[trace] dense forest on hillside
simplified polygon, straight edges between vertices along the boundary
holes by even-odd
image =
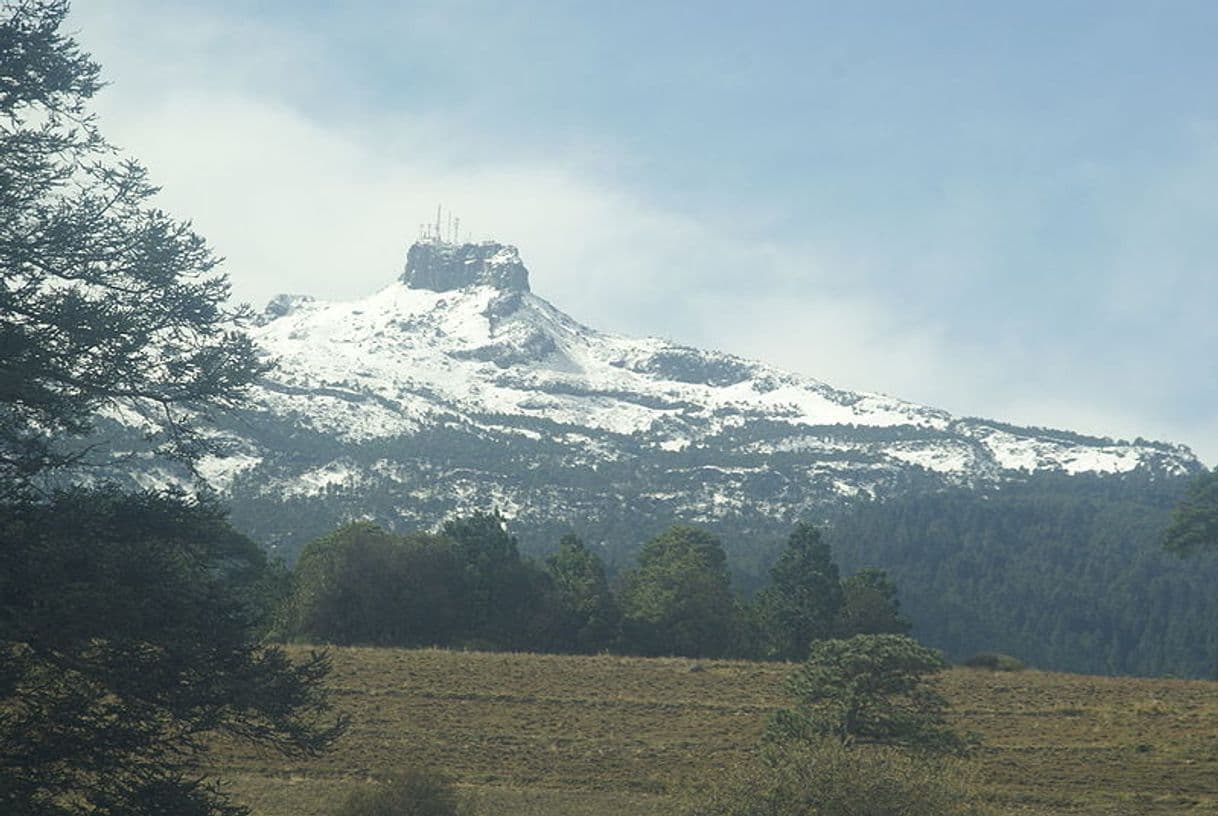
[[[983,649],[1008,652],[1035,666],[1078,672],[1112,674],[1210,676],[1218,650],[1218,555],[1210,554],[1186,561],[1163,550],[1162,537],[1184,485],[1183,481],[1104,477],[1042,477],[980,492],[962,490],[907,497],[861,506],[835,520],[827,535],[844,570],[875,564],[887,569],[900,588],[903,608],[914,622],[916,636],[958,660]]]

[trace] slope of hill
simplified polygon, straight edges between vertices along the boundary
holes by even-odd
[[[496,505],[523,529],[550,532],[571,524],[612,545],[641,520],[728,522],[742,529],[780,529],[800,517],[819,517],[853,499],[903,494],[918,486],[989,484],[1038,472],[1191,474],[1199,465],[1186,447],[1141,441],[1130,443],[967,418],[879,394],[849,392],[760,363],[653,338],[635,339],[591,330],[530,291],[526,270],[515,247],[492,243],[456,245],[427,240],[411,247],[402,277],[367,299],[328,304],[303,296],[279,296],[268,307],[254,338],[280,365],[254,390],[251,407],[217,427],[228,451],[202,462],[201,473],[231,500],[236,521],[290,555],[306,539],[349,517],[372,517],[394,526],[430,526],[455,513]],[[151,484],[185,477],[157,464],[139,477]]]

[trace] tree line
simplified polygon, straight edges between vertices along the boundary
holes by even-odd
[[[796,524],[770,574],[770,584],[750,601],[733,593],[723,547],[716,535],[691,525],[673,525],[642,545],[634,566],[610,581],[599,555],[573,534],[562,537],[556,550],[541,562],[525,557],[502,516],[492,511],[447,521],[438,533],[393,533],[366,521],[348,524],[306,545],[293,572],[284,575],[276,631],[285,638],[346,645],[435,646],[576,653],[608,651],[643,654],[802,660],[813,641],[858,634],[905,633],[911,625],[900,613],[896,587],[882,570],[864,569],[843,579],[820,530],[808,524]]]

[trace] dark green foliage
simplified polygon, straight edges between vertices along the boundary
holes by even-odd
[[[449,522],[444,528],[448,535],[394,534],[365,521],[348,525],[306,546],[295,571],[294,590],[284,613],[284,635],[330,643],[408,646],[476,644],[486,648],[555,649],[562,618],[548,574],[518,555],[516,545],[497,514],[481,514]]]
[[[1173,511],[1171,522],[1164,536],[1164,545],[1167,550],[1185,557],[1218,550],[1218,467],[1197,477],[1189,486],[1185,495]],[[1218,679],[1218,664],[1215,664],[1212,676]]]
[[[929,677],[947,666],[939,654],[900,634],[859,635],[846,640],[827,640],[813,643],[808,659],[792,674],[788,686],[796,705],[776,712],[767,727],[766,738],[774,743],[811,742],[829,738],[848,746],[859,744],[881,744],[933,754],[962,754],[967,743],[946,725],[947,702],[930,684]]]
[[[897,596],[897,588],[884,571],[876,568],[866,568],[851,576],[842,583],[841,603],[833,624],[833,629],[837,637],[846,638],[861,634],[907,634],[912,627],[911,622],[900,614],[900,605]]]
[[[913,635],[957,661],[983,650],[1013,654],[1037,668],[1097,674],[1209,676],[1218,650],[1218,593],[1218,553],[1203,551],[1185,562],[1162,549],[1163,534],[1187,481],[1141,478],[1134,474],[1120,477],[1040,477],[988,491],[956,491],[916,495],[863,506],[837,520],[825,533],[844,572],[866,565],[881,565],[899,586],[903,612],[915,623]]]
[[[64,465],[88,463],[98,440],[84,440],[103,408],[141,416],[151,424],[143,451],[175,454],[188,463],[209,447],[196,423],[213,408],[228,407],[265,368],[239,325],[249,312],[227,306],[229,287],[204,239],[150,204],[156,191],[138,162],[120,158],[101,136],[86,103],[101,86],[98,66],[60,29],[69,10],[65,0],[20,0],[0,7],[0,812],[33,816],[241,814],[196,769],[208,735],[218,732],[294,754],[313,754],[331,743],[343,723],[324,724],[326,659],[318,654],[299,666],[257,642],[278,583],[257,547],[232,529],[212,502],[163,493],[122,494],[112,487],[56,493],[48,487]]]
[[[451,780],[442,775],[430,771],[410,770],[378,783],[371,789],[362,788],[354,792],[336,812],[334,816],[463,816],[472,813],[472,809],[462,806]]]
[[[186,455],[197,454],[205,444],[187,420],[212,407],[228,403],[263,370],[247,336],[232,327],[248,313],[227,307],[228,281],[215,271],[218,261],[200,236],[149,204],[156,191],[138,162],[119,158],[100,134],[86,104],[101,86],[98,66],[60,29],[68,9],[66,0],[27,0],[0,7],[0,271],[0,498],[26,494],[47,470],[84,457],[90,450],[69,440],[88,431],[98,408],[121,406],[155,421],[160,449]]]
[[[254,544],[233,530],[215,505],[162,493],[123,494],[102,488],[61,494],[44,504],[8,505],[0,515],[0,713],[0,812],[30,814],[244,813],[191,774],[208,734],[220,732],[296,754],[312,754],[330,744],[343,724],[322,722],[327,700],[320,684],[329,667],[323,655],[293,666],[281,651],[261,648],[253,634],[265,613],[265,558]]]
[[[1173,511],[1171,523],[1164,536],[1164,546],[1170,551],[1182,556],[1187,556],[1209,550],[1218,550],[1218,468],[1200,475],[1190,484],[1185,494]]]
[[[810,642],[833,636],[835,621],[843,604],[843,592],[837,566],[832,559],[830,548],[816,528],[805,523],[799,523],[789,536],[787,546],[770,572],[771,584],[758,598],[759,613],[769,642],[768,652],[771,656],[788,660],[802,659],[807,655]]]
[[[774,598],[798,598],[799,574],[824,589],[786,607],[796,625],[817,620],[816,598],[831,606],[834,593],[825,578],[835,573],[834,558],[857,573],[841,580],[841,604],[833,620],[832,636],[910,632],[910,620],[917,621],[916,635],[957,661],[983,650],[1011,653],[1038,667],[1097,673],[1174,673],[1208,677],[1218,648],[1218,597],[1209,589],[1218,578],[1218,560],[1203,552],[1185,565],[1161,550],[1159,540],[1184,481],[1039,476],[1024,485],[1007,485],[991,492],[956,491],[921,495],[860,506],[828,527],[818,542],[804,529],[781,549],[760,533],[741,534],[735,549],[772,553],[775,587],[760,592],[754,604],[725,601],[730,594],[712,567],[712,615],[700,619],[712,633],[699,640],[707,655],[799,658],[795,646],[775,647],[784,637]],[[471,562],[470,575],[484,582],[478,604],[482,609],[514,609],[491,599],[532,598],[513,612],[490,616],[499,624],[512,620],[509,631],[468,628],[448,643],[477,642],[492,648],[581,651],[604,648],[599,623],[580,636],[584,623],[611,614],[611,599],[602,588],[600,562],[587,548],[562,545],[565,555],[549,564],[545,576],[513,552],[542,550],[536,541],[518,544],[493,515],[453,523]],[[619,608],[633,612],[622,635],[610,648],[646,654],[691,652],[689,617],[677,608],[698,598],[676,593],[678,570],[652,564],[651,585],[667,592],[636,592],[642,563],[615,583]],[[706,562],[697,557],[689,559],[695,574],[707,576]],[[516,588],[493,586],[502,576],[517,580]],[[790,638],[800,643],[815,627]]]
[[[971,668],[986,669],[993,671],[1011,672],[1024,670],[1026,666],[1015,657],[1001,653],[991,652],[981,652],[963,661],[961,665]]]
[[[310,544],[302,555],[295,573],[295,587],[285,615],[286,634],[330,643],[411,646],[446,644],[470,628],[464,551],[448,538],[418,534],[397,536],[366,522],[352,523]]]
[[[588,550],[580,539],[573,535],[566,535],[560,540],[558,550],[545,561],[553,585],[559,621],[559,650],[580,653],[592,653],[609,648],[617,643],[620,626],[620,614],[608,584],[603,564],[595,553]]]
[[[675,525],[648,542],[639,553],[638,567],[625,576],[621,597],[624,630],[631,648],[650,655],[681,655],[693,657],[712,657],[722,655],[730,642],[734,620],[735,603],[730,590],[724,552],[717,538],[703,530],[685,525]]]
[[[490,513],[480,512],[445,522],[442,533],[457,544],[461,552],[465,574],[464,601],[469,616],[468,633],[470,638],[503,648],[527,646],[537,627],[547,627],[540,608],[548,594],[547,578],[534,564],[521,559],[516,538],[508,533],[506,522],[497,511]]]

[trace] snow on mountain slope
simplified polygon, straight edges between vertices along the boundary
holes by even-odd
[[[366,515],[391,523],[433,524],[448,514],[492,506],[546,523],[629,514],[705,521],[726,517],[785,520],[855,497],[884,495],[922,484],[991,482],[1031,472],[1188,474],[1200,466],[1187,448],[1157,443],[1127,443],[967,418],[878,394],[848,392],[756,362],[652,338],[636,339],[596,331],[575,321],[529,290],[527,271],[514,247],[493,243],[455,245],[429,241],[411,247],[403,276],[372,296],[351,302],[325,303],[302,296],[279,296],[270,303],[253,338],[279,365],[252,393],[252,408],[216,430],[230,442],[230,455],[205,459],[199,471],[229,496],[237,516],[264,518],[285,501],[326,508],[318,525]]]
[[[258,401],[274,413],[295,415],[310,428],[351,442],[408,434],[453,414],[467,418],[526,417],[616,434],[639,434],[658,449],[675,450],[758,420],[788,424],[792,440],[804,439],[806,453],[826,447],[817,432],[827,427],[906,428],[948,432],[956,439],[937,439],[929,445],[915,438],[894,442],[883,450],[892,460],[946,473],[965,473],[986,467],[1004,469],[1120,472],[1175,456],[1184,467],[1192,458],[1184,449],[1063,438],[1026,429],[1001,429],[980,421],[958,421],[945,412],[877,394],[840,391],[819,382],[725,354],[696,350],[653,338],[635,339],[599,332],[577,323],[523,285],[502,287],[479,280],[442,289],[422,288],[415,280],[437,278],[433,268],[418,259],[402,278],[366,299],[345,303],[299,302],[284,310],[282,296],[254,337],[280,365],[259,392]],[[458,251],[485,261],[485,266],[523,269],[515,248],[492,243],[460,246],[422,244],[433,252]]]
[[[599,333],[572,321],[545,301],[529,293],[505,293],[485,285],[451,292],[421,291],[396,282],[366,300],[337,304],[309,303],[255,331],[255,338],[279,363],[279,371],[264,389],[264,401],[281,410],[300,408],[317,428],[354,440],[409,432],[441,411],[529,416],[621,434],[646,433],[668,420],[680,419],[687,438],[693,439],[749,416],[777,418],[795,425],[915,425],[943,429],[951,422],[949,416],[883,396],[848,394],[756,364],[650,339],[636,340]],[[671,431],[655,441],[671,441]]]

